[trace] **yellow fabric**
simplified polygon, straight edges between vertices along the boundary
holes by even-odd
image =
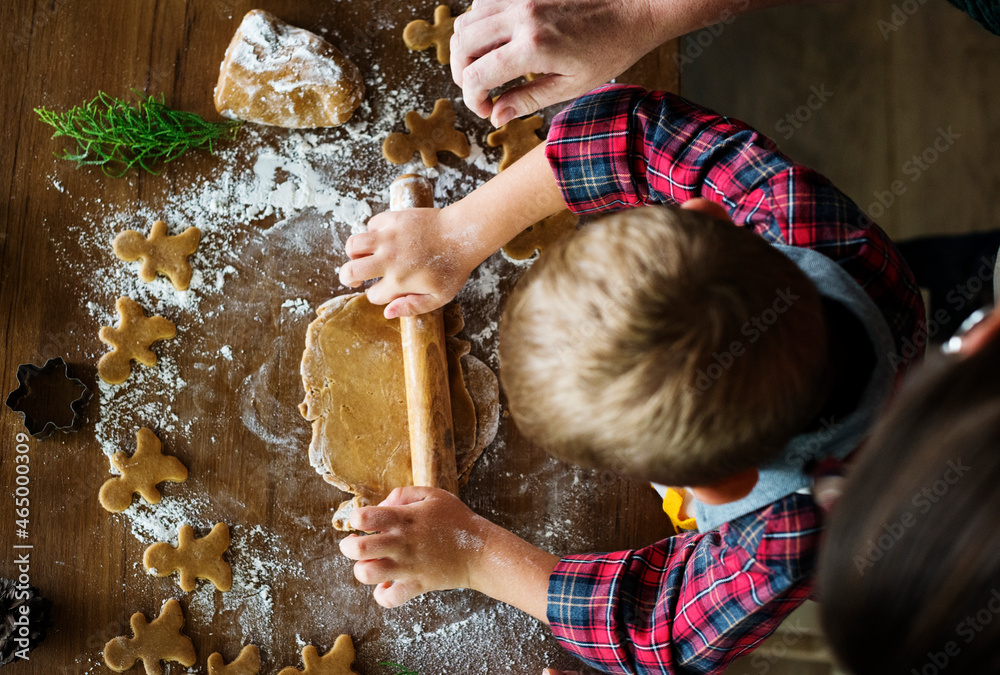
[[[685,488],[675,488],[667,487],[663,502],[663,509],[676,530],[697,530],[697,525],[695,517],[682,517],[681,513],[686,493]]]

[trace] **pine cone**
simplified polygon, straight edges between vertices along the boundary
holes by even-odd
[[[5,665],[15,660],[19,651],[33,649],[45,638],[46,630],[50,623],[50,615],[51,601],[42,597],[38,588],[33,587],[18,589],[16,582],[6,579],[0,578],[0,665]],[[15,622],[23,620],[26,616],[28,621],[26,627]],[[23,615],[21,607],[28,606],[28,613]],[[23,639],[27,638],[28,642],[24,644]]]

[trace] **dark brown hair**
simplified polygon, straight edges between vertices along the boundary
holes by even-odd
[[[649,207],[614,213],[567,237],[545,253],[519,283],[503,314],[500,342],[501,377],[514,419],[521,431],[553,455],[575,463],[674,485],[707,485],[769,461],[815,416],[824,393],[819,387],[827,363],[826,330],[819,293],[806,275],[788,258],[751,231],[694,211]]]
[[[819,586],[823,623],[838,659],[855,674],[1000,673],[1000,340],[995,339],[976,353],[961,358],[936,356],[908,384],[869,440],[831,517],[820,561]]]

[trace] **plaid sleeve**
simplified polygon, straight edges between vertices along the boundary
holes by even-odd
[[[679,534],[643,549],[606,554],[573,555],[562,559],[550,577],[547,613],[554,635],[570,652],[595,668],[611,673],[719,673],[735,659],[749,652],[809,596],[821,526],[820,513],[810,496],[795,493],[759,511],[749,514],[708,533]]]
[[[814,170],[791,161],[776,149],[775,143],[742,122],[717,115],[672,94],[623,85],[606,85],[577,100],[554,119],[548,136],[546,153],[565,201],[572,211],[582,214],[656,203],[677,204],[699,196],[722,204],[736,223],[751,228],[769,242],[814,249],[835,261],[860,284],[878,306],[894,335],[903,366],[921,355],[926,336],[923,305],[915,279],[888,236],[847,196]]]

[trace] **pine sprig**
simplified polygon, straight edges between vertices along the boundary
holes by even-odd
[[[409,670],[408,668],[399,664],[390,662],[380,662],[379,665],[394,669],[393,675],[420,675],[415,671]]]
[[[171,161],[190,149],[206,149],[211,153],[218,140],[234,140],[242,121],[210,122],[194,113],[174,110],[165,105],[163,96],[143,98],[142,92],[135,92],[139,100],[135,105],[100,92],[93,100],[61,114],[44,108],[35,109],[41,120],[57,129],[52,138],[66,137],[76,141],[76,150],[65,149],[59,157],[73,161],[79,165],[99,165],[106,175],[120,176],[133,167],[138,167],[157,175],[154,165]]]

